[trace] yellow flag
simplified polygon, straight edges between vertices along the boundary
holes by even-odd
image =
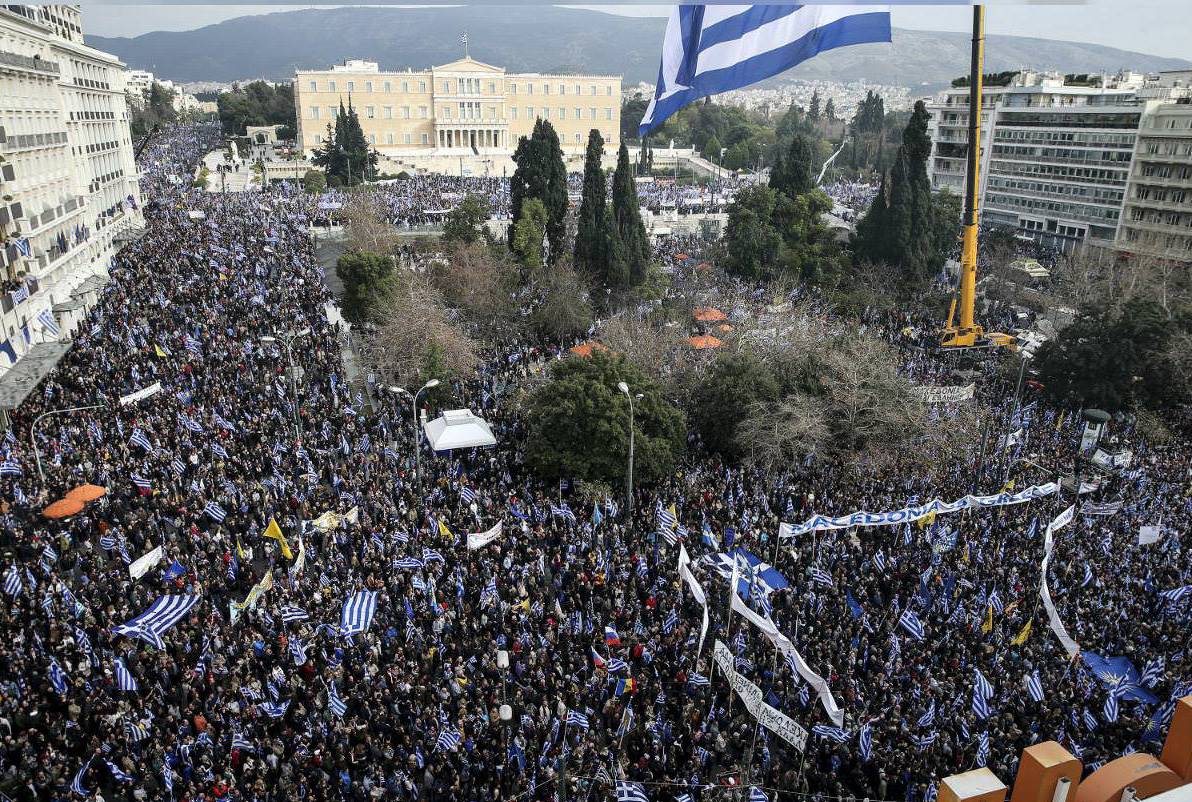
[[[921,528],[925,528],[935,523],[936,513],[933,511],[917,521],[917,525]]]
[[[443,521],[439,519],[438,525],[438,529],[440,536],[446,539],[453,539],[453,534]]]
[[[242,560],[245,559],[245,553],[239,540],[237,536],[236,543],[237,557]]]
[[[293,554],[277,522],[271,517],[268,525],[262,537],[273,539],[278,541],[283,557],[287,559],[293,559]]]
[[[1008,493],[1014,490],[1015,484],[1015,479],[1010,479],[1005,483],[1001,489],[1000,493]]]
[[[1061,414],[1057,420],[1056,429],[1054,430],[1058,431],[1062,428],[1066,415],[1066,410],[1062,410]]]
[[[167,354],[160,345],[155,344],[154,346],[156,355],[161,358],[166,358]]]
[[[987,618],[984,624],[982,625],[981,630],[983,634],[987,634],[993,629],[993,608],[991,604],[987,608]]]
[[[1030,637],[1032,626],[1032,621],[1028,620],[1026,624],[1018,634],[1011,642],[1011,644],[1016,646],[1024,643]]]
[[[522,601],[514,606],[514,608],[522,610],[528,612],[530,607],[530,603],[528,597]]]
[[[966,543],[962,558],[965,563],[969,563],[970,559],[969,545]]]

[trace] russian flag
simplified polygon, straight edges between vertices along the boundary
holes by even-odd
[[[605,667],[606,663],[605,659],[592,647],[591,652],[592,659],[595,667],[600,668]]]
[[[605,640],[607,646],[620,646],[621,642],[617,631],[611,626],[605,626]]]

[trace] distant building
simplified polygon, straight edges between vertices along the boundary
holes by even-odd
[[[79,6],[8,6],[0,7],[0,141],[0,375],[0,407],[8,407],[10,375],[23,369],[24,356],[40,351],[28,364],[48,362],[48,368],[66,347],[60,344],[94,301],[111,259],[124,239],[143,224],[125,94],[126,67],[114,57],[84,45]]]
[[[1157,79],[1127,72],[1114,76],[1095,76],[1070,84],[1061,75],[1023,71],[1007,85],[983,87],[979,172],[982,223],[1013,228],[1018,236],[1066,251],[1085,241],[1109,245],[1119,238],[1124,206],[1137,170],[1133,168],[1141,133],[1151,128],[1153,115],[1163,113],[1165,121],[1181,115],[1165,111],[1187,96],[1173,78],[1161,87]],[[968,87],[949,89],[938,101],[929,105],[932,151],[927,168],[933,188],[963,193],[968,145]],[[1192,260],[1192,251],[1182,258]]]
[[[350,99],[359,116],[364,135],[383,157],[404,160],[441,156],[511,155],[520,137],[531,134],[536,119],[546,119],[556,128],[564,153],[583,153],[590,129],[600,129],[608,151],[619,147],[621,92],[620,76],[590,75],[508,74],[504,69],[466,58],[422,71],[382,72],[375,62],[351,60],[327,70],[298,70],[293,78],[300,147],[309,155],[323,144],[328,123],[333,124],[341,103],[346,107]]]

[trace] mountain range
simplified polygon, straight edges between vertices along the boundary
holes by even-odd
[[[461,57],[460,34],[469,33],[471,57],[516,72],[555,72],[623,75],[627,84],[655,81],[665,20],[660,18],[624,17],[593,11],[547,6],[475,6],[434,8],[352,7],[290,11],[234,18],[190,31],[148,33],[133,38],[86,36],[89,45],[116,55],[133,68],[152,70],[157,77],[177,81],[230,81],[254,78],[290,80],[296,67],[317,70],[353,57],[379,62],[382,70],[422,69]],[[869,44],[829,51],[783,74],[784,79],[860,81],[932,90],[969,71],[969,34],[895,29],[892,44]],[[1149,71],[1189,68],[1192,62],[1137,53],[1104,46],[1024,37],[988,35],[985,69],[987,73],[1024,67],[1082,73],[1115,72],[1122,68]]]

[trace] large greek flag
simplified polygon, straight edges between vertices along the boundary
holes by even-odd
[[[853,44],[891,41],[889,6],[809,5],[675,5],[665,35],[656,92],[638,129],[642,137],[685,105],[700,98],[747,86],[778,74],[823,51]]]
[[[127,636],[141,638],[158,649],[165,649],[161,637],[200,601],[199,595],[165,595],[157,599],[147,610],[130,621],[112,628],[113,632]]]
[[[377,598],[377,591],[358,591],[345,600],[341,613],[340,631],[342,635],[351,635],[367,631],[371,625],[376,610]]]

